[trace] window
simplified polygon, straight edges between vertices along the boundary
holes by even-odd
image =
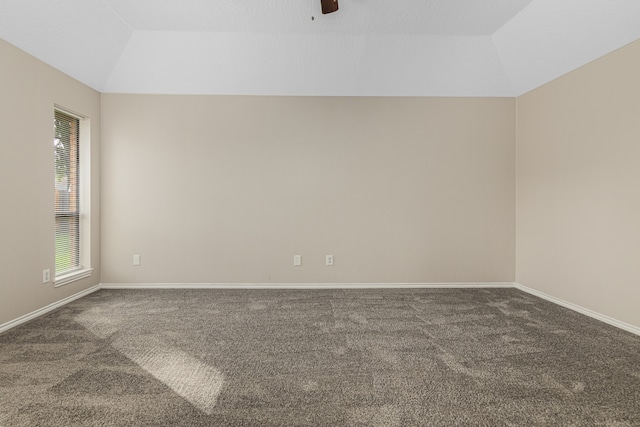
[[[88,213],[86,208],[88,207],[86,190],[88,186],[83,179],[88,177],[87,173],[89,162],[83,152],[87,144],[82,144],[84,125],[84,119],[57,109],[54,113],[55,188],[55,285],[59,286],[89,276],[92,270],[88,266]]]

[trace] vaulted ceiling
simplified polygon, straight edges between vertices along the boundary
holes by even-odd
[[[101,92],[136,93],[380,96],[517,96],[640,38],[640,0],[340,0],[340,11],[322,16],[318,0],[0,0],[0,37]]]

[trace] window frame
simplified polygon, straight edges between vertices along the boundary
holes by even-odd
[[[78,231],[78,266],[72,269],[64,271],[58,274],[54,265],[54,278],[53,283],[56,288],[91,276],[93,271],[91,264],[91,243],[90,232],[91,228],[90,201],[91,180],[90,125],[90,119],[86,117],[54,103],[53,113],[58,112],[78,120],[78,183],[77,187],[79,195],[76,201],[78,205],[77,213],[58,213],[54,206],[54,231],[57,218],[72,217],[77,216],[79,220]],[[54,248],[54,257],[58,249]]]

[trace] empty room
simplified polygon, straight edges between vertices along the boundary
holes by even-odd
[[[0,201],[0,427],[27,426],[640,426],[640,3],[636,0],[408,0],[397,2],[350,0],[217,1],[201,0],[0,0]]]

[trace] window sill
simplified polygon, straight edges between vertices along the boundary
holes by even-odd
[[[93,268],[85,268],[83,269],[64,274],[55,278],[54,283],[54,287],[57,287],[65,285],[75,281],[83,279],[92,276]]]

